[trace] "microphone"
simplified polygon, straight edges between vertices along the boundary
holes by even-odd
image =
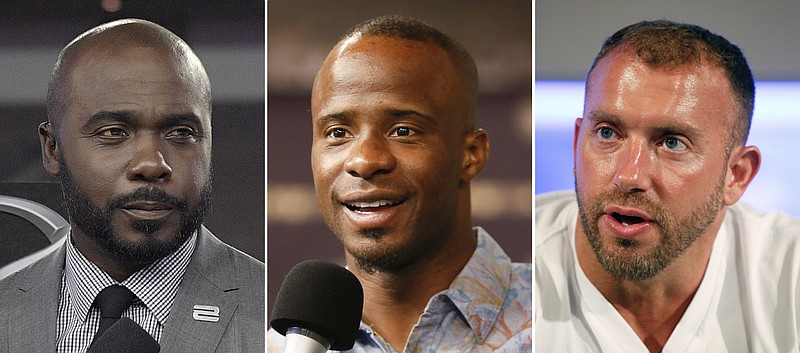
[[[287,275],[279,291],[271,316],[270,326],[282,335],[286,336],[285,353],[323,353],[329,350],[348,350],[353,347],[358,332],[363,306],[363,289],[357,278],[343,267],[318,260],[308,260],[295,265]]]

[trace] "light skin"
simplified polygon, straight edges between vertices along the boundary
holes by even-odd
[[[470,258],[476,246],[476,239],[471,228],[469,197],[469,183],[483,168],[489,153],[488,137],[483,130],[471,128],[469,116],[474,113],[464,101],[466,86],[444,51],[433,44],[374,36],[362,36],[339,43],[327,58],[316,79],[312,92],[312,166],[318,203],[324,219],[343,244],[349,269],[358,277],[364,288],[365,300],[362,319],[398,351],[402,351],[412,328],[432,295],[447,288]]]
[[[40,126],[39,132],[45,169],[53,176],[61,176],[60,164],[68,169],[72,181],[94,207],[104,210],[115,197],[129,194],[138,189],[156,189],[187,203],[190,208],[198,206],[204,187],[210,181],[211,135],[210,109],[202,93],[201,75],[191,64],[183,64],[161,45],[142,43],[132,46],[120,44],[119,38],[128,35],[124,26],[76,43],[74,60],[66,63],[66,108],[63,116],[51,117],[51,123]],[[109,226],[121,243],[133,246],[148,243],[158,245],[174,242],[181,228],[181,215],[175,205],[158,201],[136,200],[112,209]],[[83,229],[73,223],[71,240],[81,253],[116,280],[121,281],[151,262],[121,257],[100,245]],[[135,222],[160,224],[154,232],[145,232],[135,226]]]
[[[574,148],[577,192],[584,209],[595,203],[597,212],[587,215],[587,224],[597,232],[599,245],[613,262],[625,263],[629,259],[648,256],[660,245],[688,237],[695,229],[697,234],[663,268],[647,278],[631,279],[612,275],[603,267],[587,236],[588,229],[578,220],[576,235],[576,247],[579,264],[591,282],[619,312],[651,352],[660,352],[691,301],[702,280],[715,238],[727,207],[738,201],[757,172],[760,164],[760,151],[755,147],[729,141],[728,136],[739,113],[724,72],[704,59],[700,65],[691,64],[676,68],[650,68],[624,49],[616,49],[600,61],[589,77],[583,117],[576,120]]]

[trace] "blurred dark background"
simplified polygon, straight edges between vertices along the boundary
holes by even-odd
[[[265,228],[264,195],[264,149],[265,99],[264,78],[265,2],[248,0],[232,1],[207,0],[157,1],[131,0],[0,1],[0,182],[57,182],[42,169],[37,127],[39,123],[46,120],[45,100],[48,80],[59,51],[77,35],[99,24],[120,18],[136,17],[153,21],[169,29],[184,39],[195,51],[203,63],[210,77],[213,97],[213,149],[214,183],[212,211],[204,224],[224,241],[263,261]]]
[[[317,210],[310,167],[311,121],[310,110],[310,89],[315,75],[325,57],[345,31],[361,21],[382,15],[397,14],[411,16],[440,29],[463,44],[476,59],[481,86],[478,116],[478,125],[486,129],[490,135],[491,151],[488,165],[472,184],[473,196],[473,223],[484,227],[515,261],[530,262],[532,257],[531,211],[532,129],[531,97],[532,29],[531,0],[475,1],[321,1],[268,1],[268,139],[268,254],[267,256],[269,309],[286,274],[298,262],[308,259],[320,259],[344,265],[344,252],[339,242],[324,224]]]

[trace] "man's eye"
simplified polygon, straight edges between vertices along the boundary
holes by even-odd
[[[177,128],[167,133],[167,137],[180,137],[178,138],[190,137],[195,136],[195,132],[192,129],[188,128]]]
[[[408,127],[403,126],[399,126],[401,127],[398,127],[393,131],[392,136],[404,137],[411,136],[417,133],[415,131]]]
[[[670,136],[665,138],[663,145],[668,149],[674,151],[682,151],[687,149],[687,146],[677,138],[675,137]]]
[[[333,138],[343,138],[347,136],[347,131],[343,129],[339,128],[334,128],[329,132],[329,136]]]
[[[127,137],[128,133],[124,130],[120,128],[109,128],[98,131],[97,135],[101,137],[110,138],[116,138]]]
[[[607,140],[612,138],[616,135],[615,134],[614,130],[608,127],[601,127],[597,132],[597,136],[598,136],[602,139],[603,139]]]

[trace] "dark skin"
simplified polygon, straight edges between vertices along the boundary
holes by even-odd
[[[487,133],[471,127],[472,107],[465,103],[468,89],[459,72],[442,49],[432,44],[368,35],[340,42],[329,55],[316,78],[312,94],[312,121],[313,130],[312,163],[318,204],[327,224],[344,245],[347,265],[364,286],[365,300],[362,319],[393,347],[401,352],[430,297],[447,288],[469,260],[476,246],[476,239],[471,228],[469,183],[482,169],[488,157],[489,147]]]
[[[141,188],[155,188],[184,201],[191,207],[199,203],[202,188],[210,179],[211,137],[210,109],[204,93],[208,86],[207,76],[194,55],[178,60],[165,44],[167,39],[144,35],[150,25],[144,22],[117,26],[95,35],[84,37],[71,44],[71,55],[60,64],[64,67],[65,108],[62,115],[50,117],[51,124],[42,124],[39,129],[44,168],[53,176],[60,176],[59,163],[66,166],[76,187],[85,195],[94,207],[105,209],[111,199]],[[109,224],[115,236],[121,243],[133,246],[144,243],[165,244],[176,239],[181,220],[178,210],[172,205],[160,202],[133,201],[112,210]],[[71,240],[81,253],[117,281],[122,281],[151,262],[121,257],[98,244],[84,229],[72,222]],[[141,231],[132,224],[143,221],[159,222],[160,226],[152,235]],[[136,42],[130,43],[131,36],[138,38]]]

